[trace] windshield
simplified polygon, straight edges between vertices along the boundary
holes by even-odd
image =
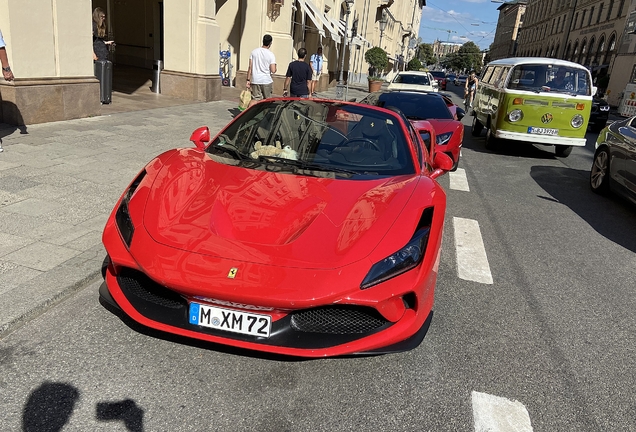
[[[392,107],[398,108],[405,116],[408,120],[447,119],[453,119],[453,116],[448,108],[444,99],[439,94],[409,92],[391,91],[379,94],[376,100],[373,94],[369,96],[361,103],[367,103],[378,106],[387,108]]]
[[[565,93],[571,95],[591,95],[591,85],[588,70],[569,66],[540,65],[532,64],[514,66],[507,87],[511,89],[524,90],[537,92],[550,92]]]
[[[429,77],[427,75],[413,74],[398,74],[393,81],[393,83],[408,84],[426,85],[430,85]]]
[[[398,116],[382,112],[359,105],[306,100],[277,100],[258,104],[246,111],[239,119],[228,126],[206,150],[216,161],[249,168],[325,177],[383,176],[415,173],[409,144],[400,125]]]

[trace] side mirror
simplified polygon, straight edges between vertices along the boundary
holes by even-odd
[[[434,170],[430,177],[434,179],[442,175],[451,170],[453,166],[453,162],[451,158],[447,154],[440,152],[436,152],[433,159],[433,166]]]
[[[456,107],[456,113],[458,120],[461,120],[465,117],[466,113],[463,109],[458,107],[457,109]]]
[[[210,132],[208,127],[204,126],[197,129],[191,134],[190,140],[195,144],[198,149],[204,150],[207,144],[210,140]]]
[[[592,96],[596,95],[597,91],[598,91],[598,87],[596,86],[592,86]]]

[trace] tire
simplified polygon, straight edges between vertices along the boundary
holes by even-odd
[[[486,149],[493,151],[497,150],[499,146],[499,142],[498,141],[494,136],[492,132],[490,127],[487,127],[486,132],[486,140],[485,145]]]
[[[555,153],[557,157],[563,157],[563,158],[567,157],[571,154],[573,146],[561,145],[555,145]]]
[[[459,163],[459,155],[456,161],[455,160],[451,169],[450,170],[451,172],[455,172],[457,170]],[[446,153],[451,159],[452,161],[453,159],[453,157],[451,153]]]
[[[609,163],[610,165],[609,153],[607,147],[601,147],[596,152],[594,156],[593,163],[590,174],[590,186],[593,192],[602,195],[609,193]]]
[[[473,115],[472,128],[471,135],[475,137],[479,137],[480,136],[484,126],[480,123],[476,116],[477,115]]]

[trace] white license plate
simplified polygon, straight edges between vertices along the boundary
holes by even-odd
[[[528,133],[534,134],[553,135],[558,135],[558,129],[545,128],[537,127],[528,127]]]
[[[204,305],[196,303],[190,303],[189,316],[189,320],[190,324],[202,326],[230,332],[262,337],[269,337],[271,328],[271,317],[266,315],[250,313],[227,309]]]

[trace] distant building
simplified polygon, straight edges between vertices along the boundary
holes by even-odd
[[[439,58],[440,58],[451,53],[455,53],[460,49],[462,45],[461,43],[442,42],[436,39],[432,45],[433,53]]]
[[[516,55],[517,47],[517,39],[526,9],[527,0],[512,0],[501,5],[498,9],[500,11],[496,31],[490,53],[491,60],[512,57]]]

